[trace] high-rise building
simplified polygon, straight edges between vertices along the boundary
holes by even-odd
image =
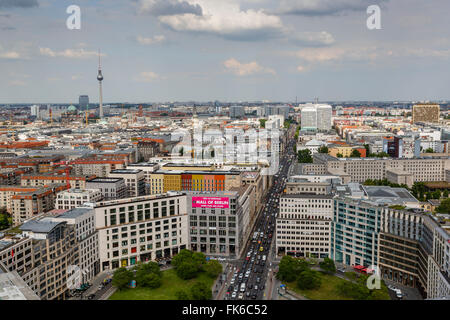
[[[301,126],[302,130],[316,130],[317,128],[317,112],[315,106],[311,105],[308,105],[301,110]]]
[[[317,129],[321,131],[327,131],[331,129],[332,125],[332,107],[329,105],[318,105],[316,106],[317,116]]]
[[[307,104],[301,111],[301,124],[302,130],[313,130],[326,131],[331,129],[332,125],[332,108],[330,105],[316,104]]]
[[[89,96],[85,95],[80,95],[79,98],[79,106],[80,110],[85,110],[89,105]]]
[[[239,118],[244,117],[245,113],[244,107],[242,106],[230,106],[229,109],[229,114],[230,118]]]
[[[412,109],[412,123],[423,122],[439,123],[440,113],[440,106],[436,104],[417,104],[419,105],[414,105]]]
[[[40,113],[40,106],[38,105],[32,105],[30,108],[31,117],[32,116],[39,117]]]

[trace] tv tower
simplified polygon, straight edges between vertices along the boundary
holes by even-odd
[[[104,78],[103,77],[101,67],[101,58],[100,49],[99,51],[99,57],[98,72],[97,79],[99,82],[99,115],[100,119],[103,119],[104,114],[103,113],[103,107],[102,86],[102,82]]]

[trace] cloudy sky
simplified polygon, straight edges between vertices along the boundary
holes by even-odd
[[[200,101],[225,101],[258,100],[285,101],[308,101],[317,97],[321,100],[429,100],[450,99],[450,0],[155,0],[0,0],[0,103],[43,102],[77,103],[79,94],[88,94],[92,102],[98,102],[98,92],[96,79],[99,47],[103,55],[104,97],[105,102],[146,102],[195,100]],[[366,25],[368,5],[378,4],[381,8],[381,30],[369,30]],[[81,9],[81,30],[69,30],[66,26],[67,15],[66,10],[69,5],[78,5]]]

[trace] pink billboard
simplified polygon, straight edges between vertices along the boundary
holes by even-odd
[[[229,199],[225,197],[192,197],[192,207],[195,208],[229,208]]]

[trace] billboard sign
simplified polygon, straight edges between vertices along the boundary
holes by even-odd
[[[192,197],[192,208],[218,208],[225,209],[229,208],[229,199],[225,197]]]

